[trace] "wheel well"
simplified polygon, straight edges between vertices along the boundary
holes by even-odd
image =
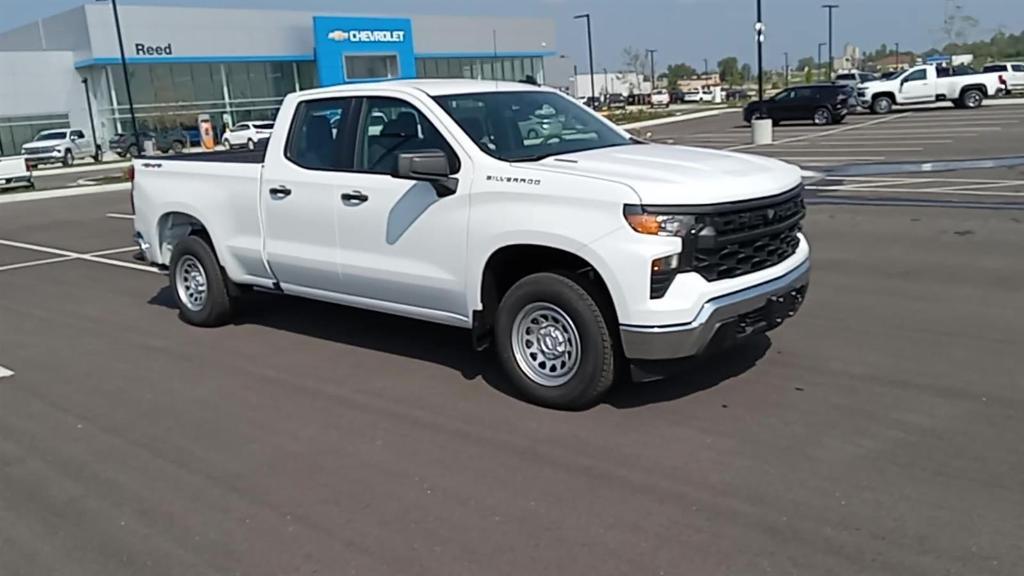
[[[176,243],[185,237],[196,236],[205,240],[212,250],[216,253],[212,240],[204,224],[197,218],[191,215],[179,212],[171,212],[161,216],[158,222],[158,245],[162,256],[161,260],[165,263],[169,263],[171,253]]]
[[[987,87],[983,84],[977,84],[975,85],[968,85],[961,88],[960,95],[962,97],[969,91],[976,90],[981,92],[984,96],[988,95],[987,91]]]
[[[488,259],[484,267],[481,290],[482,311],[474,312],[473,325],[474,344],[479,348],[486,346],[493,326],[497,308],[504,296],[515,283],[529,275],[544,272],[569,272],[577,275],[586,281],[585,287],[611,321],[617,322],[609,290],[604,280],[591,263],[576,254],[555,248],[537,245],[512,245],[498,249]]]
[[[882,97],[888,97],[891,101],[895,101],[895,96],[893,93],[884,92],[875,94],[872,96],[872,103]]]

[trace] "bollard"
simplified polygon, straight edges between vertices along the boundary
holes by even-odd
[[[762,119],[755,119],[751,121],[752,131],[752,143],[755,145],[765,145],[773,143],[773,120],[766,118]]]
[[[145,155],[150,156],[154,154],[156,149],[155,141],[151,139],[147,139],[143,141],[143,146]]]

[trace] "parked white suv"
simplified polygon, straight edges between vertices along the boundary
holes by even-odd
[[[250,150],[254,150],[258,142],[269,139],[273,131],[274,126],[274,122],[244,122],[236,125],[229,129],[222,138],[222,144],[229,149],[237,147],[245,147]]]
[[[134,160],[135,237],[146,260],[168,271],[182,320],[206,328],[229,323],[236,300],[248,286],[466,328],[477,347],[493,346],[507,378],[526,398],[543,405],[575,410],[595,404],[630,365],[646,370],[777,328],[800,308],[809,281],[809,246],[800,229],[804,211],[800,168],[767,157],[643,142],[568,97],[553,90],[510,83],[463,80],[420,80],[340,86],[290,94],[283,101],[276,130],[263,154]],[[519,125],[537,111],[551,108],[565,129],[553,138],[527,139]],[[378,113],[388,119],[378,132],[367,121]]]
[[[84,131],[76,129],[59,129],[40,132],[32,141],[23,145],[21,151],[30,167],[54,163],[61,163],[65,166],[71,166],[75,160],[94,157],[98,154],[93,139],[87,138]]]
[[[654,108],[661,107],[668,108],[671,104],[671,96],[668,90],[664,89],[657,89],[652,92],[651,97],[651,107]]]
[[[984,73],[998,73],[1003,75],[1007,82],[1009,91],[1016,93],[1024,91],[1024,63],[1016,62],[1011,63],[996,63],[985,65],[983,69]]]

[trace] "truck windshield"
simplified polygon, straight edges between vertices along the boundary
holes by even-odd
[[[61,131],[55,132],[43,132],[39,134],[35,137],[34,141],[49,141],[64,140],[67,136],[67,132]]]
[[[556,155],[630,144],[635,142],[609,126],[575,101],[554,93],[538,91],[509,91],[499,92],[462,94],[434,97],[437,101],[462,129],[485,153],[502,160],[512,162],[533,161]]]

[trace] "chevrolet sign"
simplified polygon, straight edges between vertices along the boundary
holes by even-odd
[[[339,42],[349,41],[354,43],[365,42],[375,42],[400,43],[405,41],[405,30],[352,30],[348,31],[340,30],[334,30],[328,34],[328,39]]]

